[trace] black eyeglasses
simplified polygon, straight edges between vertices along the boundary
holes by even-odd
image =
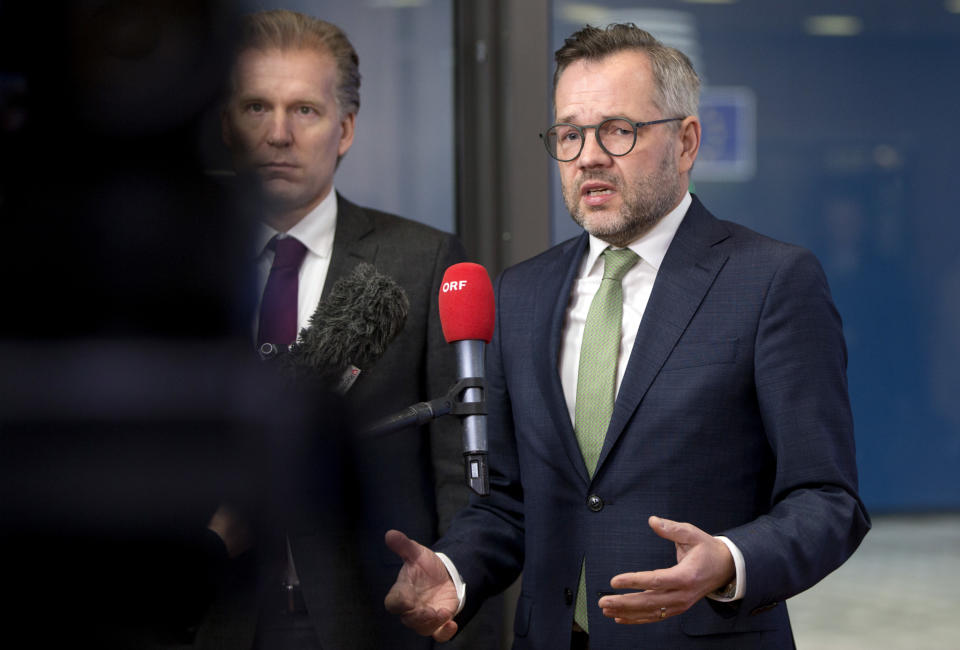
[[[638,128],[646,126],[683,120],[683,116],[646,122],[634,122],[626,118],[608,118],[599,124],[579,126],[569,123],[560,123],[552,125],[546,132],[540,136],[549,155],[561,162],[568,162],[574,160],[581,154],[585,140],[585,129],[594,128],[599,146],[608,154],[614,156],[623,156],[631,152],[636,143]]]

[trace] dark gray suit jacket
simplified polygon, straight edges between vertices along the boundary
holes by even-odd
[[[586,558],[591,648],[673,648],[782,649],[794,646],[784,600],[816,583],[853,553],[870,524],[858,495],[852,423],[845,376],[846,354],[840,322],[819,264],[807,250],[774,241],[732,223],[717,221],[695,197],[662,263],[637,335],[594,476],[589,478],[567,411],[557,366],[563,324],[573,280],[588,242],[585,234],[505,271],[497,281],[496,331],[487,356],[489,427],[492,494],[461,512],[435,548],[448,554],[468,584],[464,622],[483,598],[506,587],[522,568],[523,582],[515,622],[515,648],[568,648],[581,561]],[[652,625],[619,625],[603,616],[596,602],[615,574],[664,568],[676,564],[675,545],[656,536],[646,524],[650,514],[691,523],[712,534],[728,536],[743,552],[746,566],[746,598],[730,605],[702,599],[685,613]]]
[[[355,497],[361,569],[368,608],[361,612],[342,611],[343,591],[334,592],[329,588],[327,571],[313,563],[324,560],[313,547],[314,535],[290,537],[308,609],[319,613],[314,619],[322,637],[353,639],[352,643],[341,642],[330,647],[364,647],[358,642],[366,631],[375,630],[368,647],[389,648],[430,647],[429,640],[420,639],[384,612],[383,599],[398,574],[401,560],[387,550],[383,541],[385,531],[393,527],[435,541],[441,529],[468,500],[468,491],[464,484],[460,427],[456,419],[448,416],[419,429],[410,429],[358,444],[356,459],[357,480]],[[333,252],[324,290],[326,296],[335,281],[365,261],[395,280],[406,292],[411,305],[404,329],[372,369],[362,373],[347,395],[359,418],[380,417],[445,393],[456,380],[455,355],[443,338],[438,311],[438,292],[446,268],[466,258],[457,238],[424,225],[389,214],[359,207],[338,195],[338,213]]]
[[[417,636],[384,611],[383,599],[399,572],[400,560],[385,548],[384,533],[391,528],[407,531],[418,539],[436,540],[442,527],[469,498],[463,475],[460,425],[455,418],[444,418],[424,427],[404,430],[372,440],[356,441],[344,462],[351,465],[346,482],[315,505],[315,517],[307,507],[286,527],[306,605],[324,648],[430,648],[432,641]],[[338,195],[338,212],[333,252],[324,290],[326,296],[335,281],[363,262],[373,264],[379,271],[392,277],[405,291],[411,304],[404,328],[373,368],[364,370],[346,396],[354,423],[397,412],[412,404],[445,394],[455,381],[455,354],[443,338],[437,306],[440,283],[446,268],[465,259],[463,248],[454,236],[407,219],[355,205]],[[257,621],[255,594],[237,584],[245,579],[228,585],[197,638],[199,648],[249,648]],[[260,570],[260,598],[273,577]]]

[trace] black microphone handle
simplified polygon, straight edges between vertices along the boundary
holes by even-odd
[[[433,409],[429,402],[421,402],[408,407],[399,412],[383,418],[375,422],[364,430],[364,436],[376,437],[394,432],[410,426],[423,424],[439,416]]]
[[[380,419],[364,429],[362,433],[365,437],[377,437],[395,432],[410,426],[418,426],[426,423],[431,420],[451,413],[453,406],[453,395],[449,394],[426,402],[421,402],[408,407],[403,410]]]
[[[451,389],[447,395],[430,401],[417,403],[401,411],[381,419],[364,429],[362,436],[371,438],[389,434],[408,427],[422,425],[433,419],[452,413],[460,417],[464,423],[462,437],[465,478],[468,487],[480,496],[489,496],[488,447],[486,425],[486,406],[484,396],[484,340],[466,340],[454,342],[457,351],[459,381]],[[456,399],[462,392],[462,400]]]

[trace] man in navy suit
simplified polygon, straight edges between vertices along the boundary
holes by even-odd
[[[498,278],[496,330],[487,355],[491,496],[473,499],[432,551],[394,530],[385,541],[405,562],[385,606],[416,631],[442,641],[453,636],[484,600],[524,573],[514,628],[514,648],[789,648],[795,645],[783,600],[812,586],[850,557],[869,528],[869,518],[858,496],[852,423],[845,376],[846,354],[841,325],[820,265],[810,253],[716,218],[687,190],[700,143],[699,80],[686,56],[632,25],[612,25],[605,29],[586,27],[570,37],[556,55],[555,124],[543,136],[549,154],[558,160],[565,204],[586,232],[506,271]],[[612,353],[607,364],[596,333],[612,333]],[[598,321],[590,304],[614,295]],[[604,417],[599,436],[589,434],[598,412]],[[609,382],[609,407],[604,408],[603,382]],[[628,259],[615,273],[604,268]]]

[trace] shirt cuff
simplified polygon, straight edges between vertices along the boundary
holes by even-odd
[[[457,597],[459,602],[458,607],[454,615],[455,616],[460,613],[465,604],[466,590],[466,585],[463,581],[457,569],[448,556],[443,553],[435,553],[447,570],[455,586]]]
[[[745,561],[742,553],[738,547],[728,538],[723,535],[714,537],[725,544],[730,552],[734,561],[735,567],[735,576],[733,582],[710,594],[706,594],[708,598],[721,602],[731,602],[742,599],[745,595],[746,587]]]

